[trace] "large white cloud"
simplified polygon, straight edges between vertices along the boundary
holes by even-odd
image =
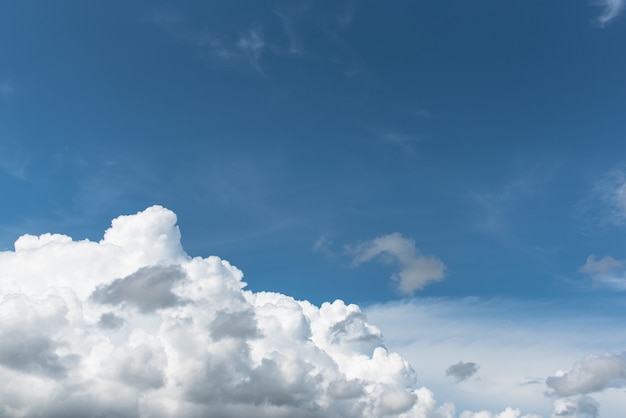
[[[439,341],[454,341],[481,364],[480,396],[464,383],[458,391],[468,390],[477,401],[470,408],[502,411],[458,412],[452,402],[438,403],[432,391],[417,384],[416,374],[405,359],[384,347],[381,330],[367,322],[361,308],[338,301],[317,306],[278,293],[246,291],[242,272],[217,256],[191,258],[183,251],[175,213],[156,205],[134,215],[117,217],[99,242],[77,241],[60,234],[24,235],[15,242],[15,251],[0,252],[0,417],[118,416],[123,417],[391,417],[412,418],[537,418],[499,402],[487,403],[486,398],[503,398],[494,386],[509,392],[519,381],[508,384],[495,374],[489,350],[481,354],[474,343],[464,343],[456,337],[461,328],[474,337],[479,331],[469,322],[456,318],[439,325],[436,312],[422,319],[416,305],[410,309],[410,325],[421,324],[420,336]],[[555,396],[553,416],[596,417],[599,405],[585,394],[616,386],[623,380],[623,356],[596,356],[546,381]],[[419,256],[412,242],[394,235],[358,248],[355,255],[364,261],[388,251],[406,265]],[[409,355],[429,376],[428,363],[443,377],[444,364],[459,355],[436,344],[434,352],[422,344],[418,356]],[[393,336],[397,327],[407,339],[406,320],[395,311],[405,305],[368,309]],[[460,363],[448,368],[451,376],[471,376],[478,368],[475,363]],[[424,333],[433,326],[446,337]],[[502,353],[497,341],[484,341]],[[419,309],[431,309],[427,303]]]
[[[453,405],[438,406],[428,388],[415,388],[415,373],[406,361],[384,347],[379,329],[367,323],[359,307],[338,301],[317,306],[281,294],[246,291],[241,271],[217,257],[191,258],[182,250],[175,213],[157,205],[135,215],[117,217],[100,242],[76,241],[62,234],[24,235],[16,241],[14,251],[0,252],[0,417],[132,416],[297,417],[454,417]]]

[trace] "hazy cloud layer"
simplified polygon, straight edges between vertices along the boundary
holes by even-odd
[[[397,282],[399,291],[404,294],[411,294],[434,281],[441,281],[444,277],[446,268],[443,262],[436,257],[422,255],[415,246],[414,241],[404,237],[398,232],[383,236],[361,243],[353,247],[349,247],[348,251],[354,256],[353,264],[358,265],[374,259],[379,258],[385,262],[399,265],[400,271],[392,275],[392,279]]]

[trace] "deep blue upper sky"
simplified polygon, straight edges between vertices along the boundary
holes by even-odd
[[[421,253],[439,258],[446,266],[446,278],[417,292],[426,296],[498,296],[532,298],[610,298],[624,285],[622,267],[611,270],[618,286],[605,286],[579,271],[589,255],[610,256],[622,264],[626,199],[619,193],[624,183],[626,115],[626,17],[619,15],[601,25],[603,6],[583,1],[382,1],[354,1],[102,2],[66,1],[9,1],[0,3],[0,250],[9,250],[19,234],[55,232],[98,241],[112,218],[159,203],[177,212],[186,251],[192,255],[218,254],[242,269],[253,290],[274,290],[318,303],[336,298],[363,303],[401,298],[389,278],[398,269],[383,258],[355,266],[349,248],[395,231],[413,240]]]

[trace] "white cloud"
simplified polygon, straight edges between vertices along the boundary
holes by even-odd
[[[594,255],[589,255],[584,265],[580,267],[578,271],[591,277],[595,285],[600,286],[606,286],[618,290],[626,290],[626,261],[617,259],[610,256],[605,256],[599,259]]]
[[[621,14],[624,8],[624,0],[601,0],[596,3],[603,9],[600,15],[596,20],[600,26],[604,26],[619,15]]]
[[[183,250],[175,213],[156,205],[134,215],[117,217],[99,242],[77,241],[62,234],[24,235],[15,242],[15,250],[0,252],[0,417],[128,416],[151,417],[253,416],[258,417],[295,417],[532,418],[504,404],[537,393],[544,402],[549,402],[539,384],[521,385],[530,379],[518,370],[540,377],[546,363],[558,365],[572,357],[570,352],[555,354],[552,344],[557,340],[585,351],[588,339],[564,337],[562,320],[558,332],[548,323],[539,331],[505,323],[475,323],[476,314],[466,310],[468,301],[438,306],[425,317],[419,310],[433,308],[426,302],[407,311],[409,320],[401,316],[403,304],[369,308],[367,315],[379,319],[392,343],[407,350],[408,357],[420,367],[417,375],[405,358],[385,347],[381,330],[370,324],[360,307],[339,301],[318,306],[277,293],[247,291],[240,270],[216,256],[190,258]],[[417,382],[435,376],[444,380],[441,371],[457,359],[459,347],[481,365],[481,383],[473,390],[471,384],[447,386],[439,404],[432,391]],[[398,236],[390,241],[362,247],[356,257],[364,261],[379,256],[379,249],[392,250],[394,258],[411,260],[417,254],[413,243]],[[555,409],[579,416],[593,404],[582,397],[556,399]],[[623,333],[599,336],[589,331],[584,337],[608,346]],[[458,395],[464,409],[458,416],[450,395]],[[519,404],[532,408],[541,403],[533,400]],[[399,338],[410,342],[398,345]],[[508,372],[514,378],[502,379]],[[480,411],[486,407],[498,412]],[[515,398],[516,391],[525,395]]]
[[[422,255],[417,249],[413,240],[404,237],[397,232],[346,248],[354,257],[353,264],[358,265],[376,258],[381,258],[385,262],[398,264],[400,268],[399,272],[392,275],[392,279],[397,282],[399,291],[404,294],[411,294],[433,281],[441,281],[444,277],[446,268],[443,262],[436,257]]]
[[[329,416],[453,418],[453,405],[438,406],[428,388],[415,388],[415,372],[403,358],[384,347],[380,330],[367,323],[359,307],[338,301],[317,306],[276,293],[246,291],[241,272],[219,257],[191,258],[182,249],[175,214],[157,205],[137,214],[115,218],[101,241],[76,241],[62,234],[24,235],[15,242],[15,250],[0,252],[0,417],[118,416],[323,417]]]
[[[599,392],[612,387],[621,387],[626,385],[626,355],[606,354],[600,356],[596,355],[589,356],[582,362],[576,364],[572,370],[566,372],[560,371],[553,376],[548,377],[546,381],[547,386],[551,389],[554,394],[560,397],[565,397],[577,395],[584,395],[595,392]]]

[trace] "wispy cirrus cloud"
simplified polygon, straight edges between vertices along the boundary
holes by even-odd
[[[626,4],[624,0],[601,0],[595,3],[602,8],[601,14],[594,20],[602,27],[603,27],[622,13]]]
[[[618,165],[596,176],[583,197],[574,206],[574,214],[581,221],[581,226],[585,233],[592,233],[599,229],[603,229],[622,228],[626,227],[626,165]]]
[[[246,57],[248,61],[257,71],[262,72],[260,60],[261,56],[267,45],[263,35],[262,28],[258,27],[248,30],[247,32],[240,35],[236,45],[240,52]]]
[[[593,284],[596,286],[608,287],[617,290],[626,290],[626,260],[616,259],[610,256],[606,256],[599,258],[592,254],[587,259],[584,265],[581,266],[578,271],[588,276],[593,280]]]
[[[285,12],[277,10],[275,13],[280,19],[284,31],[288,41],[288,49],[290,54],[297,55],[303,55],[303,48],[299,39],[297,35],[293,18]]]
[[[594,185],[594,193],[603,206],[601,209],[601,222],[611,224],[615,226],[622,226],[626,225],[626,173],[623,167],[619,167],[608,172]]]
[[[262,73],[261,56],[268,46],[261,26],[255,26],[243,32],[217,35],[209,32],[192,28],[183,15],[175,11],[160,11],[149,14],[147,21],[156,25],[168,31],[182,43],[194,46],[206,52],[211,59],[224,65],[234,65],[246,62],[257,71]]]

